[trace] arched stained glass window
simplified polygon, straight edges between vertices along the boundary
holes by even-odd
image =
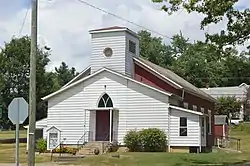
[[[113,107],[113,104],[111,99],[108,94],[105,93],[101,98],[98,104],[98,107]]]

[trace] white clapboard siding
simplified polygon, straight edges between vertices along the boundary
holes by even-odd
[[[61,130],[62,140],[65,136],[67,144],[75,144],[82,135],[84,130],[84,109],[89,108],[96,108],[100,97],[105,93],[109,95],[113,101],[114,107],[119,109],[119,110],[114,117],[119,118],[116,123],[120,125],[116,126],[118,132],[118,141],[122,144],[124,135],[131,129],[139,129],[151,127],[158,127],[166,131],[167,129],[167,110],[168,96],[141,86],[135,83],[129,81],[123,78],[105,71],[101,73],[52,98],[54,100],[49,100],[48,119],[48,126],[55,126]],[[95,119],[91,118],[91,122],[89,112],[93,111],[86,111],[87,113],[85,130],[95,130],[93,124]],[[91,123],[91,125],[87,125]]]
[[[110,33],[104,33],[92,34],[91,44],[92,44],[91,68],[91,73],[93,73],[102,68],[105,67],[109,68],[118,72],[125,73],[125,49],[126,45],[125,32],[114,32]],[[106,57],[103,52],[106,47],[110,47],[113,51],[113,55],[110,57]]]
[[[139,55],[139,39],[136,37],[128,33],[126,33],[126,54],[125,61],[126,59],[125,66],[125,70],[126,74],[131,75],[133,76],[134,72],[134,66],[133,57],[138,57]],[[129,41],[131,41],[135,43],[136,45],[136,53],[134,54],[129,51]]]
[[[200,132],[199,115],[197,115],[185,112],[171,108],[170,129],[170,142],[171,146],[200,146]],[[187,117],[187,136],[179,136],[180,117]]]

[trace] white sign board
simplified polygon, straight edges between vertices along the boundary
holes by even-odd
[[[23,97],[17,97],[19,98],[14,98],[10,104],[9,103],[8,110],[8,117],[14,125],[15,124],[22,124],[28,116],[28,104]]]

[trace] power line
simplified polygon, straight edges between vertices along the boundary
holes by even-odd
[[[249,79],[250,81],[250,77],[220,77],[216,78],[206,77],[196,77],[193,79],[207,80],[220,80],[225,79],[236,80],[245,79]]]
[[[122,20],[129,23],[144,29],[152,32],[166,38],[172,39],[171,37],[167,36],[156,31],[150,29],[138,24],[126,19],[122,17],[107,11],[101,8],[91,4],[85,1],[81,0],[76,0],[86,5],[96,9],[112,16]]]
[[[25,14],[21,27],[19,31],[19,37],[21,35],[24,25],[26,21],[27,16],[29,11],[29,7],[28,7]]]

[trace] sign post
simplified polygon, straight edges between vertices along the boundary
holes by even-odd
[[[10,104],[9,103],[8,110],[8,117],[11,121],[12,123],[16,125],[16,156],[15,160],[16,166],[19,166],[19,124],[22,124],[28,116],[28,105],[24,98],[20,97],[16,98],[14,98]]]

